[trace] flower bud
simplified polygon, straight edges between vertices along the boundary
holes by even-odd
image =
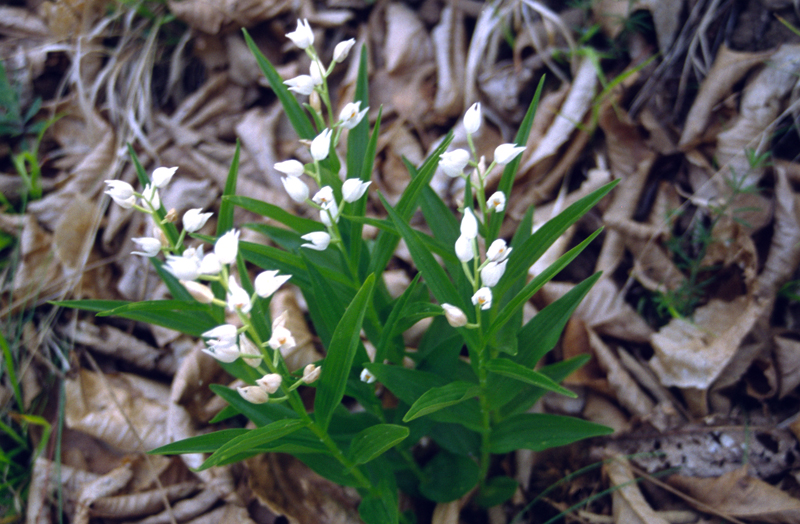
[[[453,327],[464,327],[467,323],[467,318],[464,312],[459,308],[453,305],[445,303],[446,304],[442,304],[447,322]]]
[[[296,30],[285,35],[290,39],[291,39],[296,46],[301,49],[305,49],[314,44],[314,34],[306,18],[301,22],[298,18]]]
[[[474,258],[474,252],[471,239],[467,238],[463,235],[460,235],[456,241],[455,246],[455,252],[457,256],[461,262],[468,262]]]
[[[249,402],[255,404],[263,404],[269,401],[269,395],[263,388],[256,386],[246,386],[244,387],[237,387],[237,390],[242,397]]]
[[[240,311],[243,313],[249,313],[252,307],[250,297],[246,291],[238,284],[233,275],[230,275],[228,281],[227,307],[232,312]]]
[[[343,184],[342,189],[343,199],[347,202],[351,203],[356,201],[363,196],[371,182],[363,182],[359,179],[353,178],[346,180]]]
[[[194,299],[203,304],[211,304],[214,298],[214,294],[208,286],[194,281],[181,280],[180,282]]]
[[[162,247],[161,243],[158,239],[149,237],[143,237],[139,238],[131,238],[137,244],[141,250],[132,252],[132,254],[148,257],[152,257],[157,256],[160,252]]]
[[[262,271],[255,279],[254,284],[256,294],[262,298],[266,298],[270,296],[282,285],[291,278],[291,275],[279,275],[277,270]]]
[[[300,75],[283,82],[287,87],[288,85],[289,90],[299,94],[308,96],[313,92],[316,85],[313,78],[308,75]]]
[[[159,194],[157,188],[151,184],[147,184],[142,193],[142,206],[147,209],[158,210],[161,206]]]
[[[466,112],[463,119],[463,123],[467,133],[472,134],[476,133],[480,127],[481,123],[481,107],[480,103],[474,103]]]
[[[488,262],[483,268],[480,273],[481,277],[481,281],[483,285],[490,288],[495,286],[497,284],[504,273],[508,260],[506,259],[500,262]]]
[[[502,144],[495,149],[494,156],[494,161],[500,165],[506,165],[516,158],[521,152],[525,150],[525,147],[519,147],[512,143],[508,143],[506,144]]]
[[[309,364],[303,369],[303,374],[302,381],[308,384],[315,382],[319,377],[321,373],[321,367],[317,366],[313,364]]]
[[[200,273],[198,262],[192,258],[182,256],[168,255],[166,265],[167,270],[180,280],[193,281],[199,277]]]
[[[153,185],[158,188],[163,188],[168,184],[178,168],[179,167],[158,167],[153,171],[152,175],[152,179]]]
[[[469,162],[470,156],[469,152],[463,149],[456,149],[456,150],[444,153],[440,157],[439,166],[446,175],[452,178],[463,176],[463,171]]]
[[[188,233],[194,233],[200,230],[206,223],[213,214],[212,212],[202,213],[202,208],[194,208],[196,209],[191,209],[185,212],[182,220],[184,228]]]
[[[465,207],[460,227],[461,235],[469,239],[475,239],[478,235],[478,225],[477,220],[471,208]]]
[[[308,243],[302,244],[300,247],[321,251],[325,250],[328,246],[331,240],[330,234],[320,231],[316,231],[301,236],[301,239],[308,241]]]
[[[339,63],[343,62],[347,57],[351,49],[355,43],[355,39],[352,38],[347,40],[340,42],[335,46],[333,53],[333,61]]]
[[[293,177],[297,177],[301,176],[304,172],[304,166],[301,162],[297,160],[292,159],[274,164],[274,168],[278,171],[289,176]]]
[[[136,198],[134,195],[134,190],[132,186],[126,182],[115,180],[106,180],[105,183],[109,188],[104,192],[111,197],[119,206],[125,209],[130,209],[135,203]]]
[[[272,373],[263,376],[261,379],[256,380],[256,384],[270,394],[275,393],[280,387],[282,383],[282,377],[280,374]]]
[[[303,203],[308,198],[309,192],[308,186],[303,181],[298,178],[293,176],[283,177],[281,180],[284,186],[284,187],[291,199],[298,203]]]
[[[326,129],[313,139],[310,148],[311,156],[317,161],[321,161],[328,157],[330,149],[330,143],[332,131],[331,129]]]
[[[262,354],[258,347],[242,332],[239,336],[239,342],[240,354],[245,362],[252,367],[258,367],[260,364],[263,358]]]
[[[215,243],[214,251],[221,264],[231,264],[235,262],[238,254],[238,244],[240,232],[241,231],[233,229],[220,236],[218,240]]]

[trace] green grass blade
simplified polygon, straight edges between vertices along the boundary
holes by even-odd
[[[235,195],[237,185],[240,156],[240,143],[237,138],[234,156],[229,171],[224,188],[219,212],[216,232],[218,236],[232,229],[234,225],[234,219],[233,215],[234,209],[234,205],[227,198]]]
[[[223,196],[223,205],[227,203],[233,204],[247,210],[276,221],[287,226],[302,235],[314,231],[319,231],[324,229],[319,222],[299,217],[275,205],[255,199],[244,196]]]

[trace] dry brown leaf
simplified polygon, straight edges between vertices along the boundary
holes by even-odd
[[[798,200],[798,196],[789,183],[785,171],[780,167],[775,170],[776,177],[774,230],[768,255],[763,268],[758,277],[756,287],[758,296],[773,301],[778,288],[784,283],[789,280],[800,262],[800,204]]]
[[[649,364],[658,375],[663,385],[707,390],[717,378],[736,353],[743,338],[748,334],[763,311],[763,306],[751,298],[745,296],[741,296],[729,302],[713,299],[695,311],[694,322],[679,318],[674,319],[651,337],[651,341],[655,354]]]
[[[608,382],[620,404],[632,414],[640,419],[644,419],[649,416],[654,408],[655,404],[652,400],[640,387],[621,364],[614,353],[590,327],[588,331],[591,347],[600,365],[606,373]]]
[[[97,211],[94,205],[84,196],[80,194],[69,195],[70,203],[66,208],[62,210],[62,214],[56,226],[53,237],[53,246],[57,258],[68,277],[82,270],[89,256],[89,250],[94,242],[96,235]]]
[[[165,426],[169,393],[165,385],[135,375],[124,373],[103,376],[87,370],[81,370],[78,377],[66,380],[66,397],[65,420],[68,427],[85,432],[121,450],[128,451],[146,451],[169,443]]]
[[[604,472],[609,478],[611,485],[618,488],[612,494],[614,522],[620,524],[669,524],[667,520],[657,514],[645,499],[637,483],[627,459],[621,456],[617,456],[603,465]]]
[[[167,486],[163,489],[154,489],[143,492],[114,496],[101,497],[92,501],[91,514],[96,517],[119,518],[126,518],[139,517],[161,511],[164,507],[165,499],[171,502],[185,497],[197,490],[199,484],[195,481],[189,481]]]
[[[251,27],[265,20],[270,20],[291,7],[290,3],[284,0],[185,0],[177,1],[171,0],[168,4],[170,10],[175,16],[192,27],[214,36],[229,26],[246,27]]]
[[[629,234],[631,229],[623,227],[618,230],[623,236],[626,248],[634,254],[633,267],[630,272],[630,276],[640,283],[646,289],[663,293],[678,289],[686,280],[685,275],[678,269],[669,253],[660,245],[650,240],[643,240]]]
[[[129,482],[133,475],[130,463],[125,463],[95,480],[84,485],[80,492],[78,499],[78,506],[72,520],[76,524],[88,524],[90,516],[90,506],[96,499],[114,494],[121,489]]]
[[[100,353],[115,357],[131,363],[137,367],[146,370],[161,368],[158,361],[165,354],[138,338],[110,325],[97,325],[93,320],[92,322],[81,320],[74,325],[70,324],[62,329],[57,326],[61,333],[77,344],[85,345]]]
[[[24,8],[8,6],[2,6],[0,9],[0,33],[7,37],[19,38],[26,37],[42,37],[49,36],[48,28],[44,21],[29,10]]]
[[[776,336],[774,339],[774,351],[775,359],[779,374],[780,389],[778,398],[782,398],[794,390],[800,383],[800,342],[792,338],[783,336]]]
[[[305,524],[355,524],[360,522],[356,508],[359,498],[354,489],[336,485],[318,475],[294,457],[284,454],[262,454],[245,461],[249,471],[249,484],[255,496],[274,513],[286,516],[290,523]]]
[[[225,523],[248,524],[256,524],[250,517],[247,509],[239,505],[233,504],[226,504],[188,522],[186,524],[214,524]]]
[[[586,58],[581,63],[567,96],[559,110],[557,116],[545,135],[537,144],[530,156],[522,161],[519,172],[524,173],[543,159],[555,154],[561,146],[568,141],[589,110],[597,88],[597,72],[592,61]]]
[[[687,116],[679,142],[679,147],[684,148],[691,145],[704,131],[716,105],[732,90],[734,84],[740,80],[754,67],[761,64],[773,54],[774,50],[757,53],[734,51],[723,44],[720,48],[708,74],[700,85],[700,89]]]
[[[431,36],[436,61],[437,87],[433,107],[436,114],[442,117],[452,117],[460,114],[464,107],[464,84],[465,78],[464,65],[466,57],[464,26],[464,15],[462,9],[455,9],[448,5],[442,10],[440,22],[432,31]]]
[[[400,3],[390,3],[386,8],[385,18],[386,28],[386,38],[384,48],[385,68],[391,74],[400,74],[421,67],[432,60],[434,55],[429,33],[415,11]]]
[[[765,172],[765,166],[751,166],[746,154],[749,149],[761,154],[767,149],[772,131],[784,106],[784,101],[795,85],[800,67],[800,45],[783,45],[772,56],[769,65],[763,68],[746,86],[740,104],[740,115],[730,128],[718,134],[715,155],[717,162],[726,168],[724,175],[726,179],[743,183],[744,187],[758,183]],[[719,183],[719,190],[722,195],[730,194],[730,187]]]
[[[206,489],[189,499],[185,499],[180,501],[173,505],[171,509],[168,508],[157,514],[135,522],[138,524],[171,524],[176,521],[181,522],[203,514],[213,506],[220,498],[219,494],[213,489]]]
[[[321,360],[323,356],[316,348],[313,341],[313,337],[305,320],[303,312],[298,303],[294,289],[283,289],[274,294],[270,303],[270,316],[274,319],[284,312],[287,313],[285,327],[291,331],[296,343],[294,347],[281,352],[288,369],[292,372],[303,368],[307,365]]]
[[[672,486],[685,492],[696,500],[711,507],[725,515],[757,520],[759,522],[779,524],[793,524],[800,523],[800,501],[787,493],[757,478],[748,475],[747,467],[743,467],[715,478],[698,478],[675,475],[668,477],[667,481]],[[696,506],[701,512],[704,507]]]

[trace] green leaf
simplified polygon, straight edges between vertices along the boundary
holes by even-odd
[[[234,208],[233,204],[227,200],[231,196],[235,195],[237,184],[240,153],[240,144],[237,137],[236,144],[236,148],[223,192],[222,199],[218,216],[217,227],[216,233],[218,237],[233,228],[234,224],[234,215],[233,217]]]
[[[231,440],[251,431],[243,428],[229,429],[221,430],[206,434],[188,438],[165,445],[148,452],[148,454],[159,455],[171,455],[191,453],[212,453]]]
[[[446,150],[453,138],[453,134],[451,131],[442,141],[440,145],[433,151],[420,168],[417,176],[413,178],[404,191],[395,207],[398,216],[407,224],[417,207],[419,197],[425,187],[429,185],[431,179],[437,168],[440,155]],[[399,237],[382,231],[376,241],[369,271],[382,274],[393,254],[399,242]]]
[[[495,406],[502,406],[500,413],[500,419],[520,413],[526,412],[529,408],[545,394],[548,390],[534,386],[525,386],[521,388],[515,388],[509,395],[492,395],[493,391],[490,388],[490,405]],[[555,363],[542,368],[538,371],[557,383],[561,382],[572,373],[587,363],[592,358],[588,355],[584,354],[569,359],[565,361]],[[509,396],[513,396],[512,400],[507,402],[505,400],[497,401],[497,398],[507,399]]]
[[[429,390],[420,397],[410,408],[403,418],[403,422],[408,422],[422,416],[429,414],[447,407],[455,405],[478,395],[480,391],[480,387],[472,383],[456,381],[441,387],[434,388]]]
[[[395,351],[388,355],[390,346],[396,335],[396,327],[402,318],[407,305],[412,296],[416,292],[416,287],[419,281],[420,274],[418,273],[402,294],[397,298],[387,319],[383,327],[380,338],[376,346],[375,357],[374,361],[382,362],[388,358],[397,365],[402,358],[402,356],[399,351]]]
[[[315,416],[317,424],[326,431],[335,408],[342,400],[346,386],[347,379],[358,347],[362,322],[374,287],[375,277],[372,273],[367,278],[342,317],[332,336],[327,355],[323,363],[321,374],[315,397]]]
[[[509,258],[504,277],[493,290],[495,297],[504,297],[510,286],[520,278],[525,276],[533,263],[540,258],[551,245],[574,223],[594,206],[609,192],[617,185],[618,179],[596,190],[590,194],[575,202],[557,216],[549,220],[534,233],[520,246],[514,248],[514,252]]]
[[[380,490],[378,495],[369,494],[363,498],[358,508],[359,515],[365,524],[397,524],[399,521],[399,512],[396,490],[389,492],[385,490]]]
[[[516,491],[519,485],[517,481],[512,478],[505,476],[500,476],[489,479],[485,485],[481,486],[476,501],[479,506],[487,508],[493,507],[501,504],[510,499]]]
[[[199,470],[203,470],[213,466],[224,465],[233,462],[233,457],[272,442],[292,433],[306,426],[307,422],[297,419],[284,419],[272,423],[268,425],[251,430],[244,434],[237,436],[221,446],[200,466]]]
[[[288,89],[283,82],[283,80],[269,61],[260,51],[246,29],[242,29],[246,43],[255,57],[260,68],[279,100],[290,122],[298,135],[302,139],[313,139],[316,135],[315,131],[311,123],[303,109],[294,96]]]
[[[602,228],[596,231],[581,243],[564,254],[540,274],[535,276],[500,312],[488,331],[488,337],[492,337],[531,297],[546,283],[554,277],[576,257],[582,252],[585,248],[602,230]]]
[[[436,502],[449,502],[458,499],[467,493],[478,483],[480,475],[479,467],[473,459],[460,455],[456,455],[440,450],[435,457],[428,462],[423,469],[425,476],[420,486],[421,493],[427,498]]]
[[[572,417],[547,414],[533,414],[525,413],[510,417],[494,426],[490,438],[490,453],[501,454],[506,453],[519,449],[529,449],[535,451],[541,451],[551,448],[566,445],[582,439],[609,434],[613,432],[612,428]]]
[[[352,441],[349,452],[350,459],[357,465],[364,464],[373,460],[405,439],[409,434],[409,428],[402,426],[390,424],[377,424],[360,432]]]
[[[559,385],[546,376],[536,371],[510,360],[502,358],[498,358],[489,361],[486,366],[486,369],[493,373],[512,378],[518,381],[562,394],[571,398],[578,398],[575,393]]]
[[[524,118],[520,125],[519,129],[514,141],[517,146],[526,146],[530,133],[535,115],[544,85],[545,78],[544,74],[540,80],[535,93]],[[507,198],[511,196],[513,185],[522,155],[518,156],[504,168],[502,177],[498,185],[498,190],[503,192]],[[495,239],[499,233],[505,214],[505,210],[499,213],[495,213],[491,218],[487,239]]]
[[[223,197],[223,204],[226,202],[236,205],[252,212],[271,219],[283,224],[302,235],[311,232],[325,230],[319,222],[304,218],[298,217],[280,207],[255,199],[244,196],[231,195]]]

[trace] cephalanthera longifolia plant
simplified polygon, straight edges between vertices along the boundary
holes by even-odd
[[[369,132],[366,55],[362,50],[354,100],[334,115],[326,78],[347,57],[354,40],[339,43],[327,68],[313,46],[314,37],[307,21],[298,21],[297,30],[286,35],[311,58],[310,74],[283,81],[245,31],[245,38],[300,138],[309,146],[311,163],[288,159],[275,165],[292,200],[319,210],[319,221],[297,217],[273,205],[235,194],[238,154],[234,158],[219,211],[216,238],[196,234],[211,214],[192,209],[183,216],[181,232],[159,202],[158,189],[168,183],[175,169],[158,167],[149,178],[134,156],[142,191],[120,181],[109,181],[107,192],[119,205],[134,208],[153,217],[153,237],[134,239],[168,286],[175,299],[134,303],[94,301],[70,302],[69,306],[156,324],[206,339],[206,349],[230,374],[249,384],[237,389],[210,385],[230,405],[217,420],[243,413],[257,428],[227,429],[177,442],[152,451],[163,454],[210,452],[202,468],[233,463],[263,452],[289,452],[327,479],[356,488],[363,498],[358,510],[366,523],[385,524],[408,520],[398,511],[398,491],[439,502],[455,500],[478,486],[477,502],[488,507],[512,496],[517,483],[509,477],[491,475],[492,456],[522,448],[539,450],[610,432],[607,428],[574,418],[526,412],[547,391],[574,395],[557,383],[586,361],[581,357],[534,370],[534,366],[556,344],[566,320],[599,275],[592,276],[523,325],[522,306],[591,242],[599,231],[566,253],[543,273],[529,277],[528,269],[556,239],[613,188],[613,183],[580,200],[534,231],[530,209],[509,244],[498,236],[521,153],[529,135],[541,83],[514,143],[498,146],[488,167],[471,139],[482,123],[480,104],[473,105],[463,117],[471,150],[448,150],[451,133],[420,167],[408,166],[413,178],[394,207],[381,197],[388,219],[365,218],[366,198],[376,152],[381,112]],[[269,319],[269,296],[288,280],[303,292],[313,327],[326,351],[326,358],[301,370],[288,370],[282,355],[295,344],[283,315]],[[382,275],[402,237],[419,272],[399,298],[389,296]],[[244,225],[270,237],[279,248],[241,241],[233,223],[233,206],[239,206],[287,226]],[[437,167],[466,181],[463,207],[455,215],[428,185]],[[400,334],[425,317],[434,317],[416,352],[407,352]],[[497,165],[505,166],[498,190],[486,198],[485,177]],[[408,221],[420,207],[433,236],[412,229]],[[415,456],[415,445],[425,436],[436,444],[420,463]],[[316,388],[312,410],[307,410],[298,393],[298,387]],[[344,395],[356,400],[364,408],[354,413],[342,406]],[[373,241],[361,238],[365,223],[381,230]],[[396,397],[396,402],[382,402],[375,391]],[[311,198],[306,176],[320,188]],[[374,349],[369,354],[361,337],[362,330]],[[311,98],[302,106],[291,92]],[[345,148],[344,167],[336,152]],[[251,268],[259,268],[254,281],[249,278]]]

